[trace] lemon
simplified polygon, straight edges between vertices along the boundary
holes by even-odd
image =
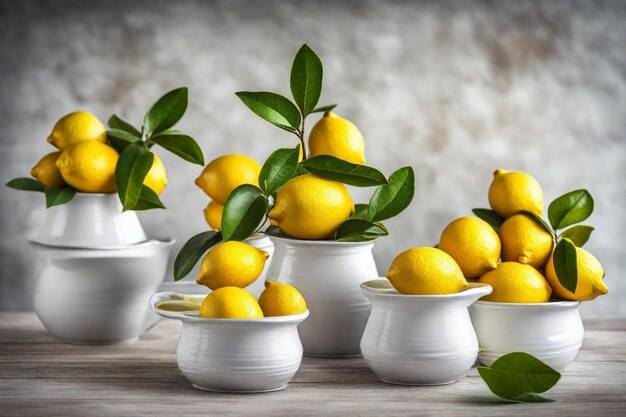
[[[468,284],[459,266],[452,257],[440,249],[429,247],[416,247],[403,252],[394,259],[386,275],[390,282],[397,291],[403,294],[418,295],[450,294],[459,292],[467,288]]]
[[[450,223],[443,231],[440,238],[439,248],[449,254],[457,262],[466,278],[476,278],[488,271],[496,268],[500,257],[501,246],[499,236],[490,225],[477,217],[466,216],[457,219]]]
[[[110,193],[116,191],[115,170],[119,155],[115,149],[105,144],[95,141],[83,141],[71,145],[61,152],[61,154],[57,160],[56,165],[65,181],[70,185],[79,191],[89,193]]]
[[[153,163],[149,171],[144,180],[144,184],[151,189],[158,195],[162,193],[167,184],[166,172],[163,164],[159,157],[154,153]]]
[[[57,148],[62,150],[75,143],[85,141],[95,141],[106,144],[107,140],[106,130],[104,126],[93,114],[86,112],[73,112],[62,117],[55,125],[47,140],[51,144]]]
[[[538,269],[542,268],[547,261],[552,251],[553,243],[552,235],[532,219],[523,214],[516,214],[504,221],[499,230],[498,234],[500,238],[502,249],[501,257],[503,261],[516,261],[524,264],[528,264]]]
[[[355,125],[349,121],[328,111],[315,125],[311,131],[308,143],[311,156],[326,154],[357,164],[361,164],[365,163],[364,151],[365,147],[363,137],[361,133]]]
[[[552,291],[549,284],[541,273],[531,266],[515,262],[502,262],[495,270],[488,272],[479,278],[479,282],[491,285],[493,289],[492,293],[486,296],[482,297],[482,300],[509,303],[537,303],[549,301]]]
[[[234,189],[243,184],[250,184],[258,186],[258,178],[260,173],[261,167],[256,161],[244,155],[231,154],[221,156],[210,162],[204,169],[200,176],[196,179],[195,184],[202,189],[212,199],[221,204],[225,204],[230,194]]]
[[[290,285],[271,281],[265,281],[265,289],[261,294],[259,298],[259,304],[263,312],[265,317],[276,316],[282,316],[298,314],[305,312],[307,308],[305,300],[299,291],[294,287]]]
[[[499,169],[494,172],[494,177],[489,189],[488,195],[489,203],[492,209],[503,218],[507,218],[523,210],[529,211],[539,216],[543,213],[543,195],[541,187],[537,181],[531,176],[522,172],[511,172]]]
[[[204,213],[206,221],[211,228],[215,230],[221,230],[221,222],[224,205],[218,203],[214,201],[210,201],[207,206],[204,210]]]
[[[41,183],[44,187],[49,188],[61,187],[66,184],[59,170],[56,166],[56,162],[62,152],[54,152],[46,155],[42,158],[39,161],[31,170],[31,175]]]
[[[231,286],[227,286],[218,289],[207,295],[200,306],[199,315],[206,318],[225,318],[236,319],[259,318],[263,318],[263,312],[255,298],[246,291],[240,288]]]
[[[607,293],[608,289],[603,280],[605,273],[601,264],[592,254],[585,250],[577,247],[576,249],[577,261],[577,285],[575,293],[573,293],[562,286],[556,275],[553,262],[553,256],[551,256],[546,266],[546,277],[556,296],[566,300],[585,301],[592,300],[599,296]]]
[[[204,285],[213,290],[215,290],[221,287],[231,286],[243,288],[249,285],[257,279],[263,270],[265,263],[269,256],[267,252],[258,249],[244,242],[232,241],[227,241],[213,247],[203,259],[199,273],[196,280],[198,284]]]
[[[286,233],[297,238],[315,240],[331,238],[337,229],[354,211],[354,205],[346,187],[341,183],[323,179],[310,174],[304,174],[289,180],[278,192],[274,207],[269,212],[270,223],[281,228]]]

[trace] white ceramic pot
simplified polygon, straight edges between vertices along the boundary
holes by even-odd
[[[360,356],[360,341],[370,310],[370,304],[359,288],[361,283],[378,277],[375,262],[372,254],[373,242],[356,243],[327,241],[309,241],[274,237],[270,237],[274,245],[274,254],[267,273],[267,279],[290,284],[297,288],[302,294],[310,311],[310,318],[300,326],[300,334],[304,348],[304,354],[308,356],[331,357]]]
[[[84,343],[109,343],[135,339],[156,323],[155,316],[149,308],[148,299],[159,287],[165,276],[169,252],[174,241],[149,240],[143,243],[115,249],[76,249],[55,247],[32,243],[42,264],[34,292],[34,308],[38,317],[51,334],[69,341]]]
[[[582,345],[584,332],[582,321],[578,310],[579,302],[569,301],[560,301],[541,303],[503,303],[487,301],[478,301],[470,309],[472,319],[478,338],[480,346],[484,350],[479,355],[480,362],[489,366],[499,357],[512,352],[527,352],[541,360],[559,372],[563,372],[574,359]]]
[[[177,364],[184,376],[198,389],[220,392],[251,393],[276,391],[285,388],[300,367],[303,351],[296,327],[308,317],[309,311],[297,315],[251,319],[214,319],[198,317],[198,311],[180,312],[167,311],[157,308],[157,304],[163,301],[195,296],[172,293],[157,293],[150,299],[150,305],[156,313],[164,317],[181,320],[182,327],[177,350]]]
[[[30,240],[34,242],[52,246],[58,246],[78,248],[92,248],[121,247],[146,241],[148,239],[134,211],[122,212],[122,206],[116,193],[108,194],[99,194],[77,193],[69,203],[47,209],[45,215],[43,223],[38,231]]]
[[[470,288],[455,294],[439,295],[406,295],[398,293],[386,279],[368,281],[362,285],[362,290],[372,303],[372,310],[361,343],[361,351],[369,367],[385,382],[407,385],[435,385],[451,383],[463,377],[475,362],[479,349],[476,335],[473,328],[467,308],[478,299],[492,292],[491,286],[484,284],[471,284]]]
[[[251,284],[247,287],[245,289],[258,299],[265,288],[266,275],[270,265],[274,251],[274,245],[268,236],[261,234],[255,235],[245,240],[245,242],[256,248],[269,253],[270,257],[266,261],[265,266],[260,276]]]

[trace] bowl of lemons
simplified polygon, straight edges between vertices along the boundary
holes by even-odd
[[[181,320],[182,328],[176,354],[178,367],[195,388],[208,391],[246,393],[270,392],[284,389],[300,367],[303,355],[303,348],[298,333],[298,327],[309,315],[305,300],[297,289],[291,285],[268,281],[258,299],[244,289],[260,277],[269,254],[245,242],[227,241],[212,247],[203,260],[196,282],[209,288],[211,292],[207,296],[188,295],[171,292],[160,292],[151,297],[150,304],[154,312],[162,317]]]
[[[583,327],[578,309],[580,302],[592,300],[608,291],[603,279],[604,271],[599,261],[583,247],[593,230],[591,226],[579,224],[590,216],[593,210],[593,199],[587,190],[574,190],[557,198],[549,204],[547,221],[541,217],[544,211],[543,193],[538,181],[527,173],[497,169],[488,192],[489,209],[473,209],[475,216],[465,216],[451,222],[442,232],[437,246],[454,259],[467,279],[474,282],[491,285],[493,291],[471,306],[470,311],[481,349],[478,359],[488,367],[498,358],[510,352],[528,352],[561,373],[577,355],[583,341]]]
[[[361,352],[368,365],[382,381],[394,384],[411,385],[436,385],[452,383],[462,378],[475,362],[479,349],[478,343],[467,308],[479,298],[492,292],[488,284],[468,283],[459,267],[452,257],[439,249],[431,247],[416,247],[404,251],[394,259],[387,273],[387,279],[372,280],[361,284],[362,291],[371,302],[372,308],[361,342]]]

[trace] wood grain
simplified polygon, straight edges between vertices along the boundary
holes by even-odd
[[[48,334],[32,313],[0,313],[0,416],[194,416],[318,416],[335,415],[358,416],[472,416],[520,415],[537,416],[585,416],[626,415],[626,324],[624,320],[586,321],[585,343],[577,359],[569,368],[555,388],[547,394],[557,401],[545,404],[512,404],[501,401],[491,394],[473,368],[466,378],[454,384],[440,387],[409,387],[389,385],[378,381],[362,359],[323,359],[305,358],[300,369],[286,390],[269,394],[236,395],[208,393],[193,389],[176,368],[175,352],[179,329],[179,322],[164,320],[139,341],[125,344],[102,346],[87,346],[66,344]]]

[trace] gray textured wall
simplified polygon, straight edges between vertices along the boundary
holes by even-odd
[[[224,153],[245,153],[262,162],[275,147],[295,145],[294,138],[253,116],[232,93],[240,89],[270,89],[288,93],[289,66],[298,46],[307,41],[322,56],[326,72],[323,102],[339,102],[338,113],[356,122],[366,138],[368,162],[388,173],[402,165],[413,165],[417,174],[417,194],[411,208],[388,224],[392,236],[379,240],[374,251],[382,274],[396,254],[407,247],[433,244],[448,221],[485,204],[492,170],[499,167],[529,171],[542,183],[547,201],[578,186],[588,188],[596,198],[596,210],[589,222],[598,228],[587,247],[604,263],[610,294],[582,308],[587,317],[626,316],[626,253],[622,242],[626,232],[626,4],[622,2],[528,2],[516,1],[400,2],[136,1],[4,1],[0,3],[0,180],[25,175],[40,156],[52,150],[44,140],[54,122],[64,113],[85,108],[105,120],[113,111],[137,123],[146,107],[164,91],[182,85],[190,86],[191,104],[181,128],[197,138],[209,159]],[[0,188],[0,310],[29,309],[35,266],[25,236],[36,228],[44,212],[42,196]],[[205,227],[202,212],[207,200],[192,182],[201,169],[164,154],[170,184],[162,199],[170,209],[141,216],[149,230],[176,236],[180,244]]]

